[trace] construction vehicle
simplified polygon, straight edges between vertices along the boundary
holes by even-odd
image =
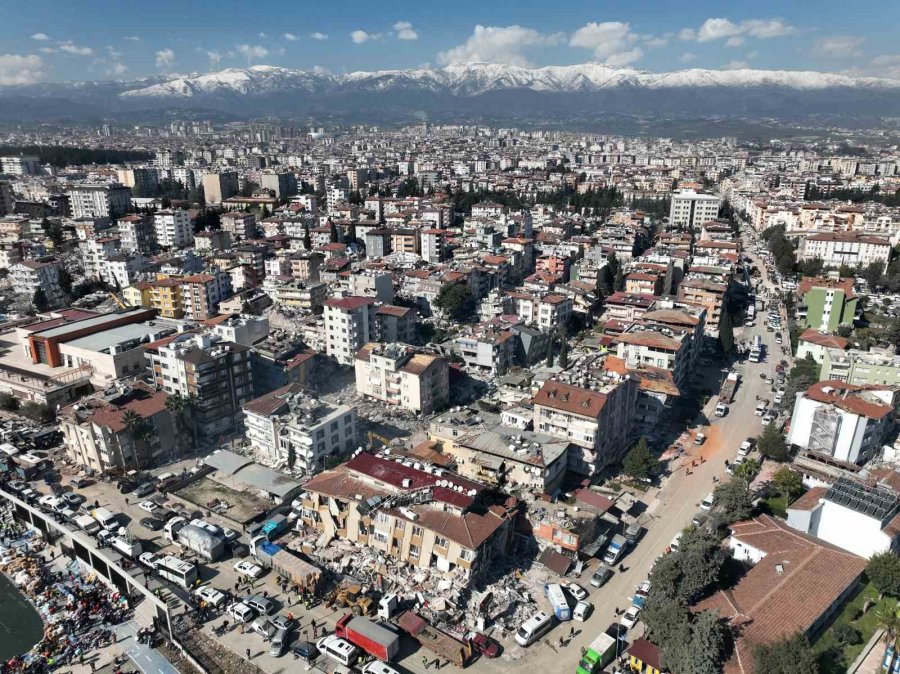
[[[374,440],[381,442],[384,447],[388,447],[390,444],[390,440],[384,436],[381,435],[370,430],[367,434],[367,438],[368,444],[370,448],[374,448],[375,446]]]
[[[325,598],[325,605],[349,608],[355,616],[364,616],[372,614],[376,607],[376,603],[363,586],[356,583],[342,584]]]
[[[128,310],[133,308],[128,304],[115,292],[109,291],[110,296],[118,307],[122,310]]]

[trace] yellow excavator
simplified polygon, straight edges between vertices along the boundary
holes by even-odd
[[[110,296],[118,307],[122,310],[127,310],[131,308],[118,294],[112,291],[108,291]]]
[[[367,434],[367,440],[370,447],[373,448],[375,447],[375,440],[379,441],[384,447],[388,447],[390,443],[389,439],[373,431],[369,431]]]

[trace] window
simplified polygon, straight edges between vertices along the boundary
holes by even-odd
[[[421,537],[424,533],[424,531],[422,527],[418,526],[413,526],[412,529],[412,535],[415,536],[419,536]]]
[[[435,545],[439,547],[447,548],[449,544],[448,540],[446,538],[439,536],[435,536]]]
[[[376,523],[384,523],[388,522],[389,518],[389,517],[386,513],[382,512],[378,512],[376,515],[375,519]]]
[[[420,546],[413,544],[411,544],[409,550],[409,556],[417,559],[420,555]]]
[[[376,529],[373,534],[374,540],[379,543],[386,544],[387,542],[387,535],[383,532]]]

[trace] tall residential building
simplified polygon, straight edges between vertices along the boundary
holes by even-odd
[[[296,176],[291,172],[273,173],[262,173],[260,180],[260,187],[272,192],[276,198],[283,200],[298,193],[298,188]]]
[[[217,315],[219,303],[232,295],[231,276],[227,273],[214,268],[208,273],[203,273],[180,277],[181,304],[184,310],[185,318],[195,320],[207,320]]]
[[[699,229],[703,223],[717,218],[720,205],[720,198],[714,195],[697,192],[692,189],[684,189],[672,194],[669,218],[669,225],[689,229]]]
[[[252,213],[243,213],[235,211],[221,214],[220,219],[220,223],[222,230],[227,232],[231,235],[232,241],[241,241],[256,238],[256,216]]]
[[[806,327],[829,333],[835,333],[840,325],[853,326],[858,306],[858,298],[854,291],[854,278],[835,280],[820,278],[803,278],[799,286],[799,291],[804,300],[797,313]]]
[[[120,183],[132,189],[132,193],[136,197],[148,198],[156,196],[159,185],[159,178],[158,171],[154,168],[133,168],[129,169],[121,169],[117,170],[117,176]]]
[[[0,157],[0,173],[19,176],[30,175],[40,175],[42,171],[38,156],[22,155],[17,156],[6,156]]]
[[[157,384],[169,394],[178,393],[185,397],[195,397],[193,417],[198,433],[205,437],[210,438],[231,430],[240,423],[243,416],[241,407],[252,398],[252,379],[249,355],[249,347],[224,341],[213,335],[183,333],[171,340],[165,339],[147,345],[146,349]]]
[[[62,264],[57,258],[49,257],[22,260],[9,269],[14,292],[24,297],[31,298],[39,287],[43,290],[49,306],[54,307],[62,306],[65,300],[65,295],[60,285],[59,274]]]
[[[437,355],[418,352],[414,347],[399,343],[368,343],[358,351],[355,358],[356,382],[357,393],[419,414],[428,414],[446,405],[449,398],[449,362],[447,358]]]
[[[287,465],[289,454],[293,451],[295,459],[294,469],[312,475],[324,469],[326,460],[348,455],[357,447],[356,409],[347,405],[333,405],[310,394],[298,383],[294,382],[265,395],[252,400],[243,406],[244,418],[248,441],[255,452],[270,461]]]
[[[353,365],[356,354],[363,346],[375,338],[376,327],[375,300],[371,298],[351,296],[342,298],[332,298],[325,301],[324,308],[326,339],[326,353],[344,365]]]
[[[121,184],[83,184],[70,186],[67,190],[72,218],[97,218],[102,217],[115,218],[126,213],[130,205],[131,195],[131,189]]]
[[[193,229],[188,210],[163,210],[154,214],[154,223],[156,240],[158,245],[164,248],[181,248],[189,246],[193,243]]]
[[[157,247],[155,226],[148,216],[133,214],[117,219],[121,251],[132,253],[149,253],[154,251]]]
[[[238,174],[233,171],[218,173],[208,173],[203,176],[203,185],[206,204],[221,204],[224,200],[236,195],[239,191],[239,183]]]

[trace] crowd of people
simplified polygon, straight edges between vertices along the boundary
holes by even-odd
[[[95,649],[102,648],[115,642],[113,627],[127,619],[131,612],[127,598],[112,590],[96,577],[85,574],[76,562],[69,563],[63,571],[53,570],[43,552],[43,542],[37,538],[30,539],[27,534],[3,550],[2,568],[35,606],[44,623],[43,638],[29,651],[0,664],[0,674],[39,674],[77,663],[84,664],[89,653]]]

